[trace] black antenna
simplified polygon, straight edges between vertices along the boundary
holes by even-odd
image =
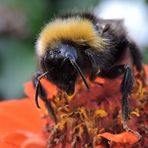
[[[40,107],[38,100],[38,97],[40,85],[40,81],[44,76],[48,74],[48,72],[46,72],[44,73],[38,77],[36,85],[36,89],[35,98],[36,105],[39,109]]]
[[[87,82],[85,77],[80,68],[74,59],[69,58],[70,61],[73,66],[77,71],[80,75],[87,89],[89,90],[90,88]]]

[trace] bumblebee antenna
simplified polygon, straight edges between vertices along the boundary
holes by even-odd
[[[90,88],[83,73],[78,65],[74,59],[70,57],[69,59],[71,63],[76,70],[80,75],[87,89],[89,90]]]
[[[38,101],[38,97],[40,85],[40,81],[44,76],[48,74],[48,71],[44,73],[38,77],[36,85],[36,89],[35,98],[35,102],[37,107],[40,108],[39,102]]]

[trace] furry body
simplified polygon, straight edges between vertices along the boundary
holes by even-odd
[[[40,71],[39,75],[35,77],[37,90],[36,100],[39,93],[46,100],[46,94],[39,83],[38,77],[42,78],[44,76],[55,84],[69,95],[73,95],[75,88],[75,84],[78,77],[81,76],[88,90],[89,86],[85,78],[87,76],[93,82],[97,76],[99,76],[112,79],[117,77],[122,74],[124,74],[123,81],[121,85],[122,100],[122,107],[123,117],[126,121],[128,117],[128,106],[127,99],[131,93],[132,89],[133,78],[131,68],[131,66],[126,64],[119,64],[126,52],[128,51],[132,60],[138,71],[141,71],[143,67],[142,64],[142,57],[140,51],[136,45],[128,36],[122,20],[105,20],[97,17],[93,14],[89,13],[71,13],[59,17],[47,24],[41,33],[37,41],[36,48],[39,61],[40,65]],[[49,105],[51,109],[52,110],[51,104]]]

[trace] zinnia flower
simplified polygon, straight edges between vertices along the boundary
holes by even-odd
[[[137,72],[133,69],[135,78],[134,85],[134,89],[132,95],[129,100],[130,111],[128,127],[134,131],[126,131],[123,128],[121,113],[121,100],[120,85],[122,77],[115,80],[104,80],[99,77],[96,81],[103,84],[103,87],[91,83],[91,88],[88,92],[83,85],[79,83],[76,87],[76,91],[73,96],[69,97],[58,89],[55,85],[44,79],[41,82],[47,93],[57,117],[58,121],[56,125],[50,116],[49,116],[46,108],[41,100],[39,101],[41,108],[40,110],[36,107],[34,99],[35,90],[32,82],[25,83],[25,92],[27,97],[19,100],[3,101],[0,104],[0,148],[46,148],[61,147],[65,148],[76,147],[83,147],[90,148],[88,147],[103,148],[109,147],[118,148],[128,148],[133,147],[140,148],[148,146],[147,125],[148,124],[147,117],[147,108],[148,88],[143,80],[143,74]],[[145,68],[148,79],[148,65]],[[134,130],[142,136],[140,139]]]

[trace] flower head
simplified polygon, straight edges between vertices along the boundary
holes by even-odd
[[[139,73],[133,70],[135,79],[134,84],[134,89],[132,95],[130,99],[130,118],[128,122],[128,126],[133,130],[138,132],[142,136],[142,140],[137,136],[136,132],[129,131],[125,131],[123,127],[121,113],[121,100],[120,85],[122,77],[115,80],[103,80],[99,78],[96,81],[103,84],[103,87],[99,85],[94,84],[90,82],[91,87],[90,91],[85,90],[83,83],[79,83],[76,87],[76,91],[74,95],[70,97],[63,92],[59,90],[56,86],[52,84],[48,81],[44,79],[41,82],[48,95],[49,100],[51,103],[56,114],[58,121],[56,124],[54,123],[48,114],[47,109],[44,105],[44,102],[40,101],[41,110],[38,110],[35,105],[34,98],[35,90],[32,82],[25,83],[25,92],[27,97],[20,100],[16,100],[3,102],[0,103],[0,116],[1,120],[0,133],[0,147],[17,147],[30,148],[34,147],[38,148],[51,147],[89,147],[104,148],[109,146],[112,147],[129,147],[133,146],[138,147],[142,147],[147,145],[148,139],[146,136],[148,128],[146,127],[147,123],[146,117],[147,109],[148,88],[144,82],[143,77],[143,73]],[[148,76],[148,67],[146,67],[146,73]]]

